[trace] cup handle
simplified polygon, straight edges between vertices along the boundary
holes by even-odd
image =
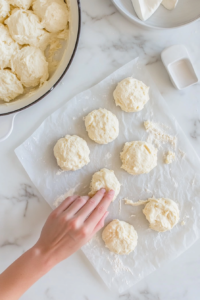
[[[2,142],[6,140],[11,134],[13,130],[15,117],[16,117],[17,113],[14,114],[3,116],[0,117],[0,142]]]

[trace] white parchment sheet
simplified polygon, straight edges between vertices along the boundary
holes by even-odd
[[[134,252],[126,256],[118,256],[109,252],[101,239],[101,233],[97,234],[82,250],[107,285],[122,292],[164,264],[175,258],[187,249],[199,238],[200,220],[200,173],[200,162],[197,155],[169,110],[164,100],[151,79],[151,74],[148,74],[145,67],[139,65],[137,58],[121,68],[94,87],[76,96],[46,119],[36,131],[20,146],[16,150],[17,155],[32,181],[46,201],[53,207],[54,201],[61,195],[71,190],[82,195],[87,194],[93,173],[104,167],[113,169],[122,186],[118,197],[109,209],[110,213],[106,221],[107,223],[116,218],[128,222],[134,226],[138,233],[138,245]],[[178,140],[176,152],[176,161],[170,165],[164,165],[163,156],[167,150],[172,150],[172,146],[166,142],[158,151],[158,166],[148,174],[133,176],[120,169],[121,163],[119,155],[126,141],[141,140],[147,140],[148,134],[145,130],[143,124],[146,119],[168,126],[167,132],[172,135],[176,135]],[[142,212],[143,206],[137,207],[125,206],[122,200],[125,196],[133,201],[144,200],[153,196],[158,197],[167,197],[176,201],[180,209],[180,221],[171,232],[158,233],[148,228],[148,224]],[[67,134],[74,134],[78,135],[86,140],[91,151],[90,158],[91,162],[82,169],[75,172],[60,172],[53,154],[53,148],[57,140]],[[137,113],[126,113],[116,106],[112,95],[117,83],[128,76],[132,76],[142,81],[150,87],[150,100],[142,111]],[[113,142],[106,145],[99,145],[90,140],[85,129],[83,118],[91,111],[99,108],[105,108],[112,111],[118,117],[120,125],[120,133],[118,138]],[[185,159],[181,154],[180,150],[186,153]]]

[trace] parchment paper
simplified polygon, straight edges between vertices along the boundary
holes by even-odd
[[[99,233],[82,249],[89,260],[108,286],[122,292],[164,264],[175,258],[187,249],[199,238],[200,218],[200,177],[198,173],[200,169],[200,162],[197,155],[169,110],[164,100],[151,79],[151,75],[147,73],[146,68],[140,65],[136,59],[118,70],[94,87],[76,96],[46,119],[36,131],[20,146],[15,151],[18,157],[32,181],[46,201],[53,207],[54,201],[60,196],[74,189],[76,193],[85,194],[89,191],[89,185],[93,173],[104,167],[113,169],[122,186],[118,197],[109,209],[110,213],[106,221],[107,223],[116,218],[128,222],[134,226],[139,236],[138,245],[135,251],[126,256],[118,256],[111,253],[106,249]],[[170,165],[163,164],[163,155],[168,150],[172,150],[172,146],[168,144],[163,145],[158,151],[158,166],[148,174],[136,176],[130,175],[120,168],[121,164],[119,155],[125,141],[146,140],[148,136],[142,123],[147,119],[169,126],[168,133],[178,136],[178,143],[176,151],[176,161]],[[159,197],[167,197],[177,201],[180,208],[180,222],[171,232],[158,233],[148,228],[148,224],[142,212],[143,207],[137,207],[125,206],[122,200],[125,196],[133,201],[144,200],[151,196]],[[67,134],[77,134],[86,140],[91,151],[91,162],[81,170],[74,172],[60,172],[53,154],[53,148],[57,140]],[[150,100],[142,111],[137,113],[124,113],[120,108],[115,106],[112,94],[117,83],[128,76],[133,76],[150,86]],[[110,110],[118,117],[120,124],[120,133],[118,138],[113,142],[106,145],[99,145],[90,140],[85,129],[83,118],[91,111],[100,107]],[[184,159],[179,149],[187,154]]]

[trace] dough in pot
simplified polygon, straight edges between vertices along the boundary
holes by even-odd
[[[38,84],[42,84],[47,80],[49,76],[48,69],[48,64],[45,57],[43,52],[38,48],[31,46],[27,46],[18,51],[18,53],[14,56],[13,57],[11,61],[11,67],[13,71],[18,77],[22,83],[25,87],[34,87],[38,85]]]
[[[6,102],[8,102],[12,100],[18,96],[19,95],[23,93],[23,87],[21,83],[17,78],[15,74],[14,74],[9,70],[0,70],[0,100],[2,100]]]
[[[109,170],[105,168],[93,174],[91,184],[90,186],[91,190],[89,194],[91,197],[99,190],[102,188],[104,188],[107,190],[105,191],[113,190],[115,191],[115,195],[114,196],[113,201],[115,200],[120,191],[120,184],[118,180],[115,175],[113,170]]]
[[[111,112],[105,109],[99,108],[101,109],[95,110],[93,111],[88,114],[85,119],[85,123],[86,129],[90,138],[94,141],[99,144],[106,144],[116,139],[119,133],[119,122],[116,116]]]
[[[32,0],[8,0],[9,3],[14,6],[27,10],[29,9],[32,3]]]
[[[0,0],[0,22],[1,24],[4,20],[9,14],[10,10],[10,6],[7,0]]]
[[[157,166],[157,150],[153,145],[143,141],[132,141],[134,142],[129,142],[125,143],[123,150],[120,154],[120,155],[122,162],[122,168],[129,173],[133,175],[148,173],[155,167]]]
[[[143,109],[145,104],[149,101],[149,87],[148,87],[142,82],[138,80],[131,77],[129,77],[119,82],[113,94],[115,100],[116,106],[120,106],[123,111],[128,112],[135,112],[139,111]]]
[[[107,248],[112,252],[119,254],[125,255],[130,253],[136,248],[137,244],[138,236],[136,231],[133,226],[128,223],[116,219],[109,223],[104,229],[102,234],[102,238],[104,241]]]
[[[13,40],[10,35],[7,27],[2,24],[0,24],[0,69],[4,69],[5,68],[10,67],[10,61],[12,56],[16,54],[16,53],[19,49],[19,47],[17,43],[13,41]]]
[[[89,148],[85,140],[84,140],[78,136],[74,135],[73,136],[67,135],[66,134],[65,138],[60,138],[54,147],[54,155],[57,161],[58,167],[59,165],[62,170],[69,171],[74,171],[80,169],[86,165],[90,162],[89,156],[90,152]]]
[[[38,15],[42,23],[42,26],[47,30],[52,33],[60,31],[65,29],[69,18],[68,14],[69,15],[66,3],[62,0],[35,0],[33,3],[33,8],[34,12]]]
[[[179,209],[177,204],[172,200],[166,198],[162,198],[158,199],[150,198],[152,199],[148,199],[148,202],[143,210],[143,212],[149,222],[149,224],[150,228],[156,231],[160,232],[164,232],[170,230],[176,225],[179,220]]]
[[[45,31],[42,26],[39,20],[38,16],[35,15],[32,11],[28,10],[27,11],[19,9],[14,9],[11,15],[5,22],[8,26],[11,37],[19,44],[22,45],[28,44],[35,47],[42,49],[40,50],[45,50],[49,42],[50,38],[50,34]]]

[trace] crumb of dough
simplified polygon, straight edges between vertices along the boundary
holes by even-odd
[[[165,157],[165,161],[164,159],[165,164],[171,164],[174,160],[175,162],[175,159],[176,157],[174,152],[170,151],[169,150]]]
[[[180,149],[178,149],[180,155],[182,159],[185,159],[186,155],[187,154]]]
[[[122,199],[125,201],[125,205],[137,206],[144,205],[148,202],[150,201],[148,200],[140,200],[136,202],[133,202],[133,201],[126,198]]]
[[[160,128],[159,124],[155,123],[151,121],[148,120],[144,122],[144,126],[147,132],[149,132],[153,137],[156,142],[161,141],[159,142],[166,143],[170,143],[173,147],[175,150],[177,143],[177,137],[175,136],[170,135],[165,132]]]
[[[181,224],[181,226],[184,226],[185,225],[185,221],[182,221]]]

